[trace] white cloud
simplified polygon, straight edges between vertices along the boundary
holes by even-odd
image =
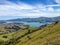
[[[54,12],[54,9],[51,7],[50,6],[47,10],[51,11],[49,12]]]
[[[16,4],[8,1],[8,2],[5,0],[6,2],[5,1],[6,4],[4,5],[0,5],[0,16],[20,16],[33,17],[45,16],[49,17],[48,16],[52,17],[50,16],[60,16],[59,13],[60,15],[59,10],[55,10],[54,11],[53,6],[58,6],[56,5],[46,5],[48,6],[41,5],[39,4],[34,6],[23,3]],[[59,6],[60,6],[60,5],[59,4]]]
[[[51,7],[56,6],[60,6],[60,4],[55,4],[51,5],[46,5],[50,7],[53,6]]]
[[[55,0],[56,2],[56,3],[60,4],[60,0]]]

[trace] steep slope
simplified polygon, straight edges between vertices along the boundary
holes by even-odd
[[[47,25],[44,25],[39,28],[35,28],[31,27],[25,29],[21,29],[17,31],[11,33],[0,35],[0,45],[60,45],[60,22],[55,22],[55,23]]]
[[[31,33],[24,36],[25,37],[20,38],[18,43],[14,45],[60,45],[60,22],[55,22],[57,23],[50,24],[43,28]]]

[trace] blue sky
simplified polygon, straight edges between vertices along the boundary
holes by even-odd
[[[31,18],[32,16],[32,18],[44,16],[42,17],[51,17],[60,16],[60,0],[0,0],[0,19],[6,19],[17,18],[30,17]]]

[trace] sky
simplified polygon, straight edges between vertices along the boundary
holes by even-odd
[[[60,0],[0,0],[0,20],[4,19],[8,19],[19,18],[26,18],[30,17],[30,18],[43,17],[53,17],[60,16]]]

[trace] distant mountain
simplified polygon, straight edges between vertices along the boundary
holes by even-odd
[[[19,21],[30,22],[51,22],[60,21],[60,16],[56,17],[45,17],[33,18],[24,18],[20,19],[19,17],[19,19],[15,19],[7,20],[8,21],[14,21],[12,22]]]
[[[0,24],[6,23],[6,21],[2,20],[0,20]]]
[[[32,18],[20,18],[7,20],[1,20],[0,23],[12,22],[17,23],[18,22],[19,24],[20,21],[27,22],[42,22],[40,23],[49,22],[53,22],[60,21],[60,16],[56,17],[44,17]]]

